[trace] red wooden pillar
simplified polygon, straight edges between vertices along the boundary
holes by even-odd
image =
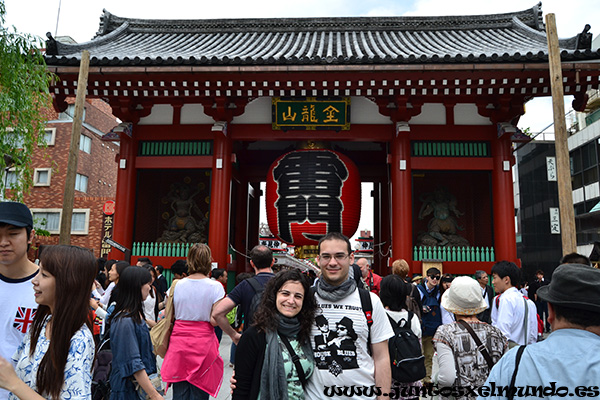
[[[496,260],[505,260],[517,262],[516,237],[514,219],[514,199],[513,190],[512,171],[511,167],[513,158],[511,150],[510,134],[505,134],[493,142],[493,161],[494,165],[492,173],[493,218],[494,230],[494,244]]]
[[[392,249],[391,255],[392,261],[401,258],[406,260],[411,268],[410,274],[414,272],[412,269],[412,250],[413,245],[412,236],[412,182],[411,159],[410,142],[408,126],[403,124],[396,127],[396,135],[392,142],[390,167],[391,173],[391,213]]]
[[[231,185],[231,140],[227,136],[227,132],[228,126],[224,126],[222,131],[215,131],[213,146],[213,159],[211,181],[211,188],[208,243],[211,250],[214,261],[218,263],[218,268],[226,268],[229,261],[228,251],[229,249],[229,222],[231,205],[230,201]]]
[[[119,243],[130,249],[132,249],[135,211],[136,189],[136,180],[137,172],[135,165],[137,150],[137,140],[125,134],[121,134],[120,148],[119,152],[120,156],[118,168],[114,221],[113,235],[113,239]],[[112,249],[109,255],[110,259],[124,260],[124,254],[118,250]]]

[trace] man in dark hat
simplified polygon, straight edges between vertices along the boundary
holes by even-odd
[[[552,333],[542,342],[510,350],[492,369],[485,385],[490,388],[493,383],[496,387],[495,393],[483,393],[488,395],[480,399],[507,399],[507,392],[499,394],[498,386],[508,387],[513,379],[517,388],[516,397],[526,398],[543,396],[525,392],[537,386],[545,387],[544,398],[573,397],[589,396],[586,390],[590,389],[589,397],[598,397],[598,382],[600,382],[600,351],[600,306],[600,270],[582,264],[562,264],[554,271],[550,284],[539,288],[537,292],[538,297],[548,302],[548,319],[552,327]]]
[[[31,281],[38,272],[38,267],[27,258],[27,252],[34,236],[32,214],[25,204],[14,202],[0,202],[0,355],[5,359],[10,360],[31,325],[37,306]],[[8,392],[0,388],[0,400],[8,399]]]

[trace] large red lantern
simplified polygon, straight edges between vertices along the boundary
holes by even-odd
[[[266,185],[266,210],[269,227],[272,233],[284,242],[297,246],[315,245],[322,236],[329,232],[341,232],[349,238],[356,232],[360,218],[361,198],[360,177],[357,167],[348,157],[334,151],[322,149],[309,149],[290,152],[277,159],[269,169]]]

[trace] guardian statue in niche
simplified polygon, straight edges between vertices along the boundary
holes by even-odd
[[[428,224],[427,232],[420,233],[416,240],[418,246],[444,247],[466,247],[470,246],[468,240],[461,236],[457,231],[464,231],[463,227],[459,225],[457,219],[464,214],[457,209],[457,201],[455,196],[450,193],[443,187],[439,187],[432,192],[421,195],[419,199],[422,203],[418,216],[421,221],[428,216],[433,215]]]
[[[175,183],[171,184],[169,193],[162,200],[163,204],[170,204],[171,212],[164,212],[162,216],[167,222],[161,236],[157,240],[157,242],[188,243],[192,242],[201,243],[206,241],[206,219],[201,210],[193,199],[202,191],[204,183],[200,183],[196,188],[192,187],[190,178],[186,177],[183,182]]]

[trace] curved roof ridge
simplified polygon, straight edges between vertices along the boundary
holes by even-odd
[[[129,26],[129,22],[125,22],[116,29],[99,38],[98,36],[89,41],[81,43],[75,44],[63,43],[55,39],[49,31],[47,34],[48,39],[46,46],[48,55],[56,55],[66,53],[80,52],[83,50],[109,42],[128,30]]]
[[[380,17],[340,17],[278,18],[206,19],[141,19],[120,17],[104,10],[96,37],[102,37],[113,32],[125,23],[129,23],[129,32],[217,32],[221,33],[254,30],[264,30],[284,32],[309,31],[344,31],[363,30],[380,31],[411,30],[470,29],[475,27],[498,28],[511,26],[515,17],[525,25],[537,30],[543,30],[541,2],[533,7],[522,11],[499,14],[466,15],[450,16],[402,16]]]

